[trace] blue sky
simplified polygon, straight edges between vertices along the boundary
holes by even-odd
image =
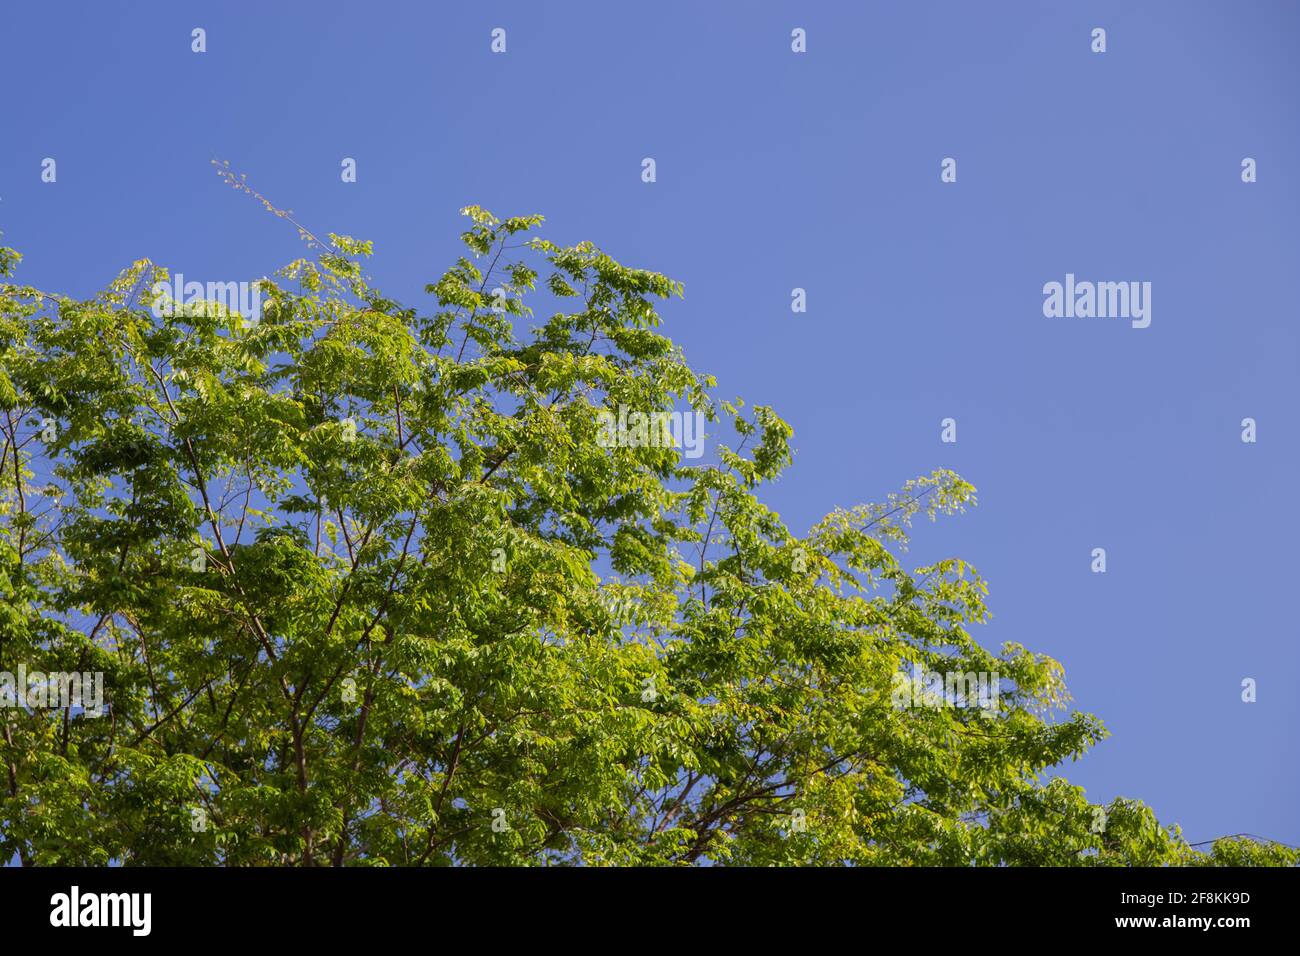
[[[1300,463],[1295,287],[1299,239],[1300,7],[1291,2],[1005,3],[227,3],[46,3],[7,7],[0,42],[6,78],[0,134],[0,230],[25,256],[20,281],[89,296],[136,258],[149,257],[191,277],[257,278],[301,253],[295,233],[215,178],[208,160],[219,156],[310,227],[375,240],[371,274],[392,297],[427,307],[423,290],[459,253],[460,207],[474,202],[501,214],[545,213],[550,239],[597,242],[622,261],[682,279],[687,296],[665,309],[666,328],[695,366],[719,377],[719,395],[774,405],[795,427],[796,466],[770,491],[773,504],[800,534],[832,507],[879,499],[915,475],[950,466],[980,488],[979,509],[918,530],[915,561],[954,553],[972,561],[989,581],[993,622],[976,635],[988,646],[1012,640],[1061,660],[1078,706],[1101,715],[1115,736],[1064,772],[1096,801],[1138,796],[1195,841],[1243,831],[1300,845],[1299,642],[1291,611],[1300,518],[1286,494]],[[1152,323],[1043,316],[1043,285],[1070,273],[1082,280],[1151,282]],[[940,183],[942,158],[958,160],[957,183]],[[791,288],[807,289],[808,312],[791,313]],[[357,159],[358,182],[340,181],[342,157]],[[807,30],[807,54],[790,52],[792,28]],[[492,28],[506,29],[507,53],[489,52]],[[43,158],[57,159],[58,183],[40,182]],[[940,442],[940,421],[957,419],[957,443]],[[1258,161],[1258,183],[1241,182],[1242,158]],[[1240,441],[1242,418],[1257,419],[1258,442]],[[207,30],[207,53],[191,53],[192,28]],[[1240,701],[1244,677],[1258,680],[1258,702]],[[1107,549],[1107,573],[1090,572],[1094,547]],[[1092,28],[1107,29],[1107,52],[1091,52]],[[657,183],[641,182],[642,158],[656,159]]]

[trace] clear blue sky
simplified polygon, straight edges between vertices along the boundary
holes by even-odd
[[[1195,841],[1242,831],[1300,844],[1300,638],[1293,614],[1299,518],[1291,497],[1300,460],[1297,317],[1300,6],[1292,2],[744,3],[260,3],[224,2],[7,3],[0,32],[4,85],[0,146],[0,229],[26,256],[20,280],[72,294],[91,295],[134,259],[147,256],[193,278],[256,278],[301,253],[295,234],[214,177],[208,160],[222,157],[311,227],[375,240],[372,275],[392,296],[426,306],[422,289],[458,255],[459,207],[476,202],[501,214],[544,213],[556,241],[596,240],[620,260],[684,280],[687,297],[666,309],[667,330],[730,396],[772,404],[795,426],[796,465],[772,491],[774,504],[798,534],[832,507],[879,499],[911,476],[951,466],[980,488],[976,512],[919,529],[915,560],[955,553],[974,562],[990,582],[993,622],[976,635],[990,646],[1013,640],[1061,660],[1078,706],[1102,715],[1115,736],[1064,772],[1095,800],[1139,796]],[[1152,282],[1152,324],[1044,317],[1042,286],[1069,273],[1081,279]],[[1090,573],[1092,548],[1107,548],[1108,573]],[[359,182],[340,182],[341,158],[357,159]],[[942,418],[958,420],[958,443],[940,443]],[[958,182],[940,183],[942,158],[958,159]],[[42,158],[57,159],[58,183],[40,183]],[[808,313],[790,312],[794,286],[808,289]],[[1258,680],[1258,703],[1240,702],[1242,678]],[[1239,422],[1256,418],[1259,442],[1242,444]],[[507,29],[507,53],[489,52],[492,28]],[[808,53],[790,52],[792,28],[807,29]],[[1107,29],[1107,53],[1090,52],[1091,28]],[[1257,159],[1258,183],[1241,183],[1240,161]],[[206,28],[208,53],[191,53],[192,28]],[[658,182],[641,183],[641,159],[656,158]]]

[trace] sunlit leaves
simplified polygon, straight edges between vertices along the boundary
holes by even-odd
[[[95,720],[56,709],[5,710],[0,753],[0,854],[36,863],[315,864],[1071,864],[1295,862],[1285,851],[1236,840],[1197,854],[1136,802],[1097,807],[1052,772],[1105,737],[1095,717],[1062,712],[1068,698],[1059,664],[1014,645],[993,652],[977,640],[988,590],[971,565],[951,556],[909,569],[903,555],[911,520],[958,513],[975,502],[975,488],[947,470],[919,477],[879,504],[836,510],[800,536],[759,495],[791,462],[792,429],[769,406],[721,402],[661,329],[660,305],[684,291],[669,277],[623,265],[589,242],[566,247],[527,234],[543,221],[467,207],[466,254],[428,288],[432,313],[393,302],[371,287],[363,269],[371,244],[331,233],[324,242],[219,163],[218,176],[297,228],[310,253],[259,283],[265,304],[260,323],[217,309],[154,315],[137,290],[167,272],[141,259],[95,300],[71,301],[12,284],[0,290],[0,670],[103,670],[111,715]],[[674,448],[600,443],[598,412],[622,404],[646,411],[697,410],[707,423],[709,458],[692,462]],[[997,672],[996,709],[895,704],[891,691],[903,671]],[[19,257],[0,249],[0,272],[10,278]]]

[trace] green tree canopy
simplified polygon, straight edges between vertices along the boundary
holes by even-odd
[[[427,289],[437,306],[426,313],[383,297],[362,274],[370,243],[302,231],[311,253],[261,282],[261,320],[195,302],[159,315],[150,290],[169,273],[139,260],[100,295],[84,302],[13,283],[18,254],[0,252],[0,518],[0,671],[103,672],[107,714],[44,707],[0,709],[0,856],[30,864],[835,864],[1085,864],[1295,863],[1291,849],[1231,839],[1198,853],[1136,800],[1097,807],[1052,771],[1105,736],[1096,717],[1068,710],[1060,665],[1015,644],[988,651],[969,632],[986,618],[985,584],[956,557],[918,568],[903,563],[910,520],[956,513],[974,502],[974,487],[946,470],[910,481],[884,503],[836,511],[799,537],[760,498],[789,462],[791,429],[771,408],[722,402],[659,328],[658,303],[683,291],[669,277],[622,265],[590,243],[564,247],[534,236],[541,216],[502,219],[470,206],[465,255]],[[670,446],[602,442],[600,411],[619,408],[703,413],[714,455],[694,462]],[[999,676],[984,707],[898,691],[915,672]]]

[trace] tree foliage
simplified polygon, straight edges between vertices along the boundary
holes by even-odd
[[[0,710],[0,856],[30,864],[336,865],[561,864],[1085,864],[1295,863],[1293,850],[1233,839],[1199,854],[1136,800],[1096,807],[1052,771],[1105,736],[1094,716],[1068,710],[1060,665],[1015,644],[988,651],[969,632],[986,618],[984,582],[959,558],[910,569],[904,561],[910,520],[957,513],[975,501],[972,486],[945,470],[911,481],[885,503],[835,511],[798,537],[759,496],[790,462],[790,427],[769,407],[722,402],[659,328],[658,304],[683,290],[666,276],[622,265],[590,243],[564,247],[535,236],[541,216],[502,219],[470,206],[464,255],[433,285],[427,313],[384,298],[362,273],[370,243],[302,231],[312,252],[260,283],[265,306],[258,322],[210,304],[155,315],[148,290],[169,273],[142,259],[93,299],[79,301],[13,283],[19,255],[0,249],[0,505],[0,670],[104,672],[109,713],[13,708]],[[707,416],[716,461],[690,462],[670,446],[607,447],[598,440],[598,411],[622,405],[644,410],[692,409]],[[999,674],[996,709],[894,705],[895,675],[908,668]]]

